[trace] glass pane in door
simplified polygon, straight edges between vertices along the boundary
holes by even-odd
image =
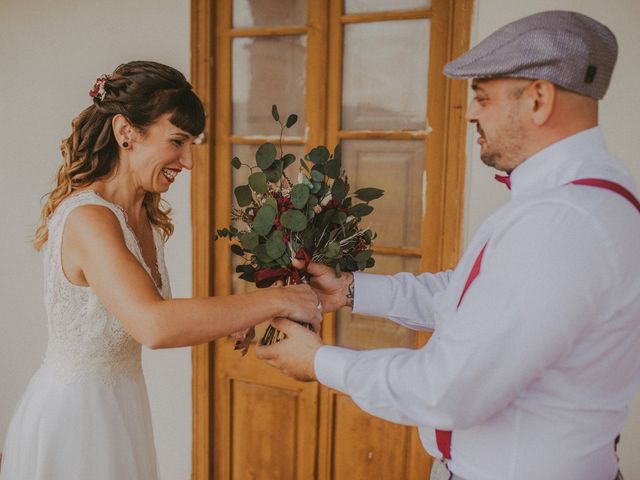
[[[306,25],[306,0],[233,0],[233,28],[302,25]]]
[[[428,19],[375,22],[346,25],[344,37],[344,57],[342,123],[342,130],[424,130],[426,126],[426,103],[430,24]]]
[[[245,136],[250,135],[280,135],[280,128],[271,115],[271,104],[277,104],[282,122],[286,122],[287,116],[293,113],[298,114],[298,121],[292,128],[285,131],[288,136],[303,136],[305,121],[304,101],[305,97],[306,36],[290,36],[234,38],[232,46],[233,64],[232,68],[233,134]]]

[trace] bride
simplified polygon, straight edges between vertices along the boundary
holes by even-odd
[[[62,144],[63,161],[58,170],[56,186],[49,194],[34,241],[36,248],[44,248],[45,294],[49,339],[43,365],[34,375],[13,416],[7,434],[1,475],[2,480],[116,480],[152,480],[158,477],[148,399],[141,367],[141,344],[153,349],[195,345],[247,329],[261,322],[281,316],[312,323],[317,329],[321,321],[320,302],[307,285],[290,286],[219,298],[172,299],[162,246],[174,229],[167,209],[160,199],[183,169],[192,169],[191,143],[204,130],[204,107],[183,75],[171,67],[152,62],[132,62],[119,66],[111,75],[99,77],[91,93],[94,102],[73,121],[71,135]]]

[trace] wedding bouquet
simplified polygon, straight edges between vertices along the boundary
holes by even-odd
[[[278,281],[288,284],[306,283],[305,268],[299,270],[292,266],[292,258],[301,259],[306,267],[310,261],[331,266],[339,277],[341,273],[364,269],[374,266],[371,247],[376,234],[369,228],[360,228],[361,219],[373,212],[373,207],[368,203],[384,195],[383,190],[375,188],[360,188],[352,193],[341,162],[341,148],[337,146],[332,154],[324,145],[315,147],[299,161],[299,174],[295,185],[284,171],[296,161],[296,157],[289,153],[282,155],[282,140],[284,129],[292,127],[298,121],[295,114],[289,115],[285,123],[281,122],[277,106],[272,105],[272,116],[280,125],[280,153],[272,143],[264,143],[256,150],[256,165],[248,165],[235,156],[230,162],[235,169],[249,168],[248,184],[238,186],[233,190],[238,207],[232,209],[233,225],[217,231],[216,238],[225,237],[238,241],[231,244],[231,251],[243,259],[243,263],[235,267],[242,280],[255,283],[258,288],[267,287]],[[260,343],[265,344],[276,343],[280,338],[280,333],[270,325]]]

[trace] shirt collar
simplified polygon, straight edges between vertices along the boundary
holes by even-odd
[[[511,172],[510,179],[512,196],[515,198],[520,195],[530,194],[565,184],[578,178],[581,166],[586,162],[606,162],[609,157],[606,142],[599,126],[580,132],[557,142],[543,149],[527,159]]]

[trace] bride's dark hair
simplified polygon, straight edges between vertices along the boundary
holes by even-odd
[[[197,137],[205,129],[205,108],[182,73],[171,67],[150,61],[133,61],[117,67],[113,73],[104,78],[102,94],[93,96],[93,104],[81,112],[72,122],[72,134],[60,144],[63,161],[57,172],[55,187],[49,192],[41,213],[41,222],[35,233],[34,244],[39,251],[48,239],[48,219],[60,203],[73,192],[113,173],[118,159],[118,146],[112,128],[112,118],[117,114],[122,114],[134,127],[142,132],[164,114],[171,113],[170,122],[177,127]],[[170,207],[162,204],[160,194],[147,192],[143,204],[151,223],[161,229],[166,240],[172,233],[174,229],[169,215]]]

